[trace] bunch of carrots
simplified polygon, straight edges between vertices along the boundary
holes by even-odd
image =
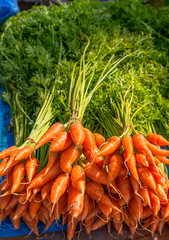
[[[38,236],[39,234],[37,225],[39,221],[45,224],[45,231],[49,228],[54,221],[58,221],[62,215],[62,224],[67,224],[67,240],[73,239],[78,222],[81,229],[84,228],[87,234],[107,224],[108,231],[111,235],[111,230],[112,222],[115,229],[119,234],[123,234],[123,221],[127,224],[132,235],[134,234],[139,223],[153,235],[156,230],[161,234],[165,222],[169,223],[169,182],[168,177],[164,171],[159,167],[159,163],[169,164],[169,150],[162,149],[158,146],[168,146],[169,142],[159,134],[151,133],[146,137],[139,133],[133,135],[113,136],[106,141],[104,137],[98,133],[93,133],[88,129],[83,126],[79,120],[75,118],[67,128],[61,123],[57,123],[53,124],[33,147],[27,145],[21,149],[14,146],[2,151],[0,154],[1,163],[0,164],[0,176],[6,176],[1,185],[0,204],[0,222],[9,216],[15,229],[19,228],[21,220],[25,222],[32,232]],[[45,144],[50,144],[48,161],[47,165],[43,170],[39,171],[39,160],[35,157],[35,152]],[[149,225],[151,229],[148,230]]]

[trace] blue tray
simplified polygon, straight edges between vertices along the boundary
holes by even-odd
[[[10,109],[9,105],[5,104],[0,98],[0,151],[1,151],[6,148],[11,146],[14,145],[14,138],[12,134],[8,131],[8,127],[10,123],[11,116],[10,113]],[[8,218],[1,223],[0,230],[0,239],[3,237],[10,237],[24,235],[28,235],[30,232],[30,230],[24,222],[22,222],[19,229],[17,230],[15,230],[12,223],[8,216]],[[59,231],[66,230],[66,224],[63,228],[61,221],[60,220],[56,223],[53,223],[50,228],[45,232],[48,232]],[[43,233],[45,228],[44,224],[40,222],[38,225],[39,231],[39,233]],[[0,89],[0,94],[2,94],[2,89]]]
[[[18,6],[17,0],[0,0],[0,23],[1,23],[10,17],[16,15],[19,11],[20,10]]]

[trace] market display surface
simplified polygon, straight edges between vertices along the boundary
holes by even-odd
[[[48,230],[53,223],[62,224],[67,231],[67,239],[73,239],[78,224],[79,237],[81,231],[85,231],[92,238],[92,232],[107,224],[107,231],[111,236],[111,228],[115,229],[119,235],[123,235],[123,223],[127,224],[132,237],[137,230],[138,225],[150,232],[153,237],[158,232],[161,236],[164,225],[169,222],[169,197],[168,192],[169,184],[167,168],[169,161],[168,141],[169,137],[168,62],[168,40],[169,8],[156,10],[140,1],[122,1],[103,3],[82,0],[72,2],[67,5],[51,6],[47,7],[39,6],[10,19],[2,26],[2,32],[0,40],[0,48],[2,53],[0,57],[0,66],[1,72],[0,81],[3,88],[2,98],[9,104],[11,113],[11,122],[10,129],[14,134],[15,143],[0,153],[0,175],[4,180],[1,185],[0,202],[0,219],[3,225],[3,220],[9,217],[15,229],[21,229],[24,221],[31,231],[38,236],[44,230],[38,225],[39,221],[45,225],[44,231]]]

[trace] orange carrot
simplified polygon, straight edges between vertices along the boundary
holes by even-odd
[[[82,149],[79,148],[73,144],[71,144],[70,147],[67,148],[62,154],[60,160],[60,164],[62,171],[66,173],[70,173],[72,169],[72,165],[80,156],[82,152]]]
[[[123,216],[125,224],[129,226],[129,212],[128,208],[123,208]]]
[[[160,184],[164,186],[165,184],[165,178],[162,177],[160,173],[152,171],[151,172],[152,174],[156,182],[156,183]]]
[[[14,195],[13,195],[8,203],[8,204],[5,209],[5,211],[9,211],[7,210],[14,208],[18,203],[18,196]]]
[[[71,174],[71,178],[72,186],[82,193],[84,194],[85,190],[85,185],[86,187],[85,183],[86,184],[85,173],[84,169],[81,166],[77,165],[72,169]]]
[[[88,215],[89,211],[93,210],[88,208],[91,208],[89,207],[93,208],[93,205],[89,198],[89,197],[85,192],[84,197],[84,203],[83,210],[80,216],[81,221],[83,222],[87,215]]]
[[[143,184],[142,185],[143,188],[139,189],[138,194],[139,192],[139,196],[140,194],[144,200],[147,204],[147,205],[151,207],[151,202],[149,194],[149,190],[147,186]]]
[[[49,156],[47,166],[46,165],[44,175],[46,175],[51,169],[57,160],[59,160],[60,156],[58,152],[53,152],[49,151]]]
[[[127,205],[129,203],[130,197],[130,193],[131,183],[128,176],[126,177],[121,175],[119,176],[118,177],[118,188],[121,194],[126,201]]]
[[[37,227],[37,223],[35,219],[32,219],[28,211],[25,211],[22,217],[22,219],[30,229],[35,235],[39,236],[39,232]]]
[[[12,165],[16,156],[19,151],[19,149],[15,149],[10,155],[10,156],[7,162],[6,163],[4,168],[2,172],[1,170],[1,176],[2,174],[3,173],[8,169],[11,167],[12,167]]]
[[[51,190],[51,188],[53,184],[54,180],[52,180],[48,182],[42,187],[41,191],[41,195],[43,201],[49,194]]]
[[[15,192],[21,183],[21,181],[25,173],[25,167],[23,163],[20,163],[16,165],[13,170],[13,184],[11,188],[11,191],[12,193]]]
[[[109,218],[110,218],[118,222],[121,220],[121,213],[118,211],[114,209],[113,208],[109,216]]]
[[[2,159],[6,158],[10,156],[12,152],[18,149],[16,146],[12,146],[8,148],[1,151],[0,154],[0,159]]]
[[[96,222],[92,225],[91,230],[96,230],[103,226],[107,224],[108,220],[108,219],[102,212]]]
[[[118,233],[119,234],[121,234],[122,236],[123,232],[123,226],[122,222],[119,222],[113,221],[113,225],[115,229]]]
[[[147,140],[151,143],[155,145],[161,146],[165,146],[169,145],[169,141],[168,141],[162,136],[158,134],[155,133],[151,133],[147,135]]]
[[[87,234],[90,234],[92,226],[95,220],[95,217],[91,217],[87,219],[85,219],[85,225],[84,223],[85,227],[85,230]]]
[[[162,231],[166,221],[162,219],[161,218],[158,224],[158,231],[161,236],[162,232]]]
[[[142,214],[141,219],[144,219],[149,217],[153,215],[153,211],[149,206],[145,206],[143,209],[143,210]]]
[[[138,195],[139,188],[140,188],[139,184],[135,178],[131,175],[130,178],[131,183],[135,194]]]
[[[65,192],[59,199],[55,206],[54,211],[54,215],[56,220],[59,220],[60,216],[64,209],[64,208],[67,204],[67,192]]]
[[[41,204],[40,210],[43,214],[44,218],[45,216],[46,221],[48,221],[50,217],[50,214],[47,208],[42,205]]]
[[[42,201],[40,194],[37,194],[31,202],[30,201],[29,211],[31,218],[35,218],[36,215],[41,206],[41,199]]]
[[[126,160],[125,158],[126,164],[130,158],[131,158],[134,153],[133,142],[132,137],[128,135],[124,135],[122,138],[122,144],[124,149],[126,153]]]
[[[50,214],[51,214],[53,210],[53,206],[51,202],[50,201],[50,197],[48,200],[47,198],[42,201],[43,206],[47,209]]]
[[[139,179],[137,171],[136,162],[135,155],[134,154],[129,157],[127,161],[126,162],[127,157],[126,159],[127,155],[125,151],[123,154],[125,161],[127,165],[130,170],[131,175],[138,181]]]
[[[125,165],[124,164],[119,175],[122,175],[126,177],[128,173],[128,171]]]
[[[99,183],[107,185],[108,183],[108,177],[107,173],[102,171],[95,163],[91,163],[87,162],[85,167],[85,171],[88,178],[89,178],[93,181]]]
[[[95,139],[95,143],[98,148],[104,143],[105,143],[105,139],[102,135],[98,133],[94,133]]]
[[[37,173],[38,169],[40,165],[40,164],[39,160],[34,157],[30,157],[32,158],[28,158],[25,165],[26,175],[28,179],[28,180],[30,183],[33,178]]]
[[[95,136],[94,135],[89,129],[85,128],[84,127],[85,138],[83,143],[83,147],[86,149],[90,149],[88,150],[94,149],[95,145]]]
[[[150,171],[146,168],[138,168],[138,173],[140,181],[149,187],[154,190],[156,190],[156,184],[153,176]]]
[[[144,167],[149,167],[149,162],[148,162],[146,157],[145,154],[144,154],[140,152],[136,152],[135,156],[136,160],[136,162]]]
[[[169,164],[169,159],[165,157],[161,156],[156,156],[159,160],[161,163]]]
[[[52,215],[49,219],[45,227],[45,230],[43,231],[47,231],[54,221],[55,219],[55,217],[53,213]]]
[[[70,134],[71,133],[65,132],[61,132],[56,136],[58,137],[54,138],[50,147],[50,151],[53,152],[59,152],[64,150],[69,147],[72,142],[72,140]]]
[[[39,209],[38,214],[39,220],[44,224],[46,225],[47,221],[46,223],[46,220],[40,210]]]
[[[82,212],[83,211],[84,201],[84,194],[83,194],[72,186],[71,184],[68,190],[68,203],[67,207],[69,212],[72,217],[77,219]]]
[[[59,133],[64,131],[65,129],[63,124],[61,123],[54,123],[45,133],[40,139],[37,144],[36,143],[35,150],[36,150],[42,146],[43,145],[51,141],[53,141],[53,140]]]
[[[33,148],[30,146],[25,146],[21,149],[15,151],[17,151],[16,153],[14,152],[13,151],[14,155],[15,156],[11,155],[10,158],[5,167],[4,170],[5,171],[9,168],[14,166],[21,161],[21,160],[26,159],[31,155],[32,152],[33,154]]]
[[[90,181],[90,183],[89,181],[86,185],[86,192],[89,196],[91,198],[94,200],[96,200],[96,201],[101,199],[104,194],[104,190],[101,184]]]
[[[13,172],[14,171],[11,171],[7,173],[3,182],[1,185],[1,189],[2,191],[6,191],[10,189],[12,187],[13,181],[13,174],[12,176]]]
[[[65,206],[62,213],[62,225],[64,226],[66,223],[68,219],[67,206]]]
[[[7,215],[5,211],[4,210],[0,210],[0,224],[1,226],[1,222],[7,218]]]
[[[97,155],[99,151],[99,150],[95,144],[94,147],[94,148],[90,150],[91,149],[83,149],[83,153],[85,157],[86,157],[89,162],[93,163],[93,162],[102,169],[104,161],[104,158],[101,156],[97,156]]]
[[[133,218],[129,217],[129,230],[132,235],[134,235],[134,234],[136,231],[137,225],[137,221]]]
[[[44,176],[44,174],[46,170],[46,168],[45,168],[34,177],[29,186],[29,188],[33,188],[42,186],[51,180],[54,179],[62,173],[61,169],[60,168],[60,163],[61,162],[57,161],[56,162],[51,170]]]
[[[168,179],[168,177],[166,173],[158,166],[156,165],[157,166],[150,165],[148,169],[152,172],[152,171],[157,172],[160,174],[161,174],[161,176]]]
[[[160,202],[159,197],[155,195],[155,194],[150,191],[149,195],[150,194],[151,203],[154,215],[157,216],[160,209]]]
[[[163,217],[161,218],[166,219],[168,216],[169,218],[169,200],[167,204],[166,205],[166,206],[164,210]]]
[[[166,201],[167,203],[168,201],[168,199],[166,194],[164,190],[163,189],[162,185],[158,184],[156,186],[156,191],[159,197]]]
[[[0,199],[0,210],[1,210],[5,209],[9,202],[12,196],[10,195],[2,197]]]
[[[20,225],[20,218],[19,218],[15,220],[14,221],[15,211],[14,211],[10,213],[9,217],[13,224],[15,230],[19,229]]]
[[[5,167],[7,162],[8,162],[9,158],[4,158],[0,163],[0,176],[4,175],[3,174],[3,171]]]
[[[62,195],[64,194],[68,187],[70,183],[70,178],[69,176],[65,174],[61,174],[61,175],[58,176],[60,177],[57,177],[53,185],[52,186],[51,190],[50,199],[52,204],[56,204],[61,196]]]
[[[69,129],[72,140],[75,145],[82,145],[84,141],[85,137],[85,133],[84,128],[81,123],[73,123],[70,127]]]
[[[100,156],[105,156],[112,153],[119,148],[121,144],[120,139],[119,137],[114,136],[111,140],[111,141],[105,144],[98,153],[97,155]]]
[[[151,230],[151,235],[154,236],[154,232],[155,232],[158,226],[160,219],[158,216],[154,216],[152,217]]]
[[[169,157],[169,150],[162,149],[152,144],[147,141],[146,140],[146,145],[152,153],[154,155],[160,156]]]
[[[27,210],[29,205],[28,201],[24,203],[23,204],[19,203],[17,205],[16,211],[14,216],[13,219],[14,220],[16,220],[22,216],[25,210],[26,211]]]
[[[101,211],[104,215],[105,216],[107,217],[106,221],[107,220],[109,215],[111,214],[112,210],[112,208],[104,204],[100,201],[98,202],[98,206]]]
[[[108,174],[108,183],[112,183],[119,174],[121,171],[123,164],[124,161],[120,154],[113,154],[110,160],[110,162]]]
[[[117,211],[121,212],[118,207],[116,203],[115,205],[114,203],[108,195],[104,194],[101,198],[100,200],[102,204],[103,204]]]
[[[67,238],[68,240],[72,240],[74,236],[76,228],[78,221],[75,217],[74,219],[71,215],[68,216],[67,229]]]
[[[42,186],[33,188],[33,195],[37,195],[36,194],[41,191],[41,187]]]
[[[137,150],[145,152],[145,153],[149,158],[149,159],[154,166],[156,166],[155,163],[153,156],[151,152],[146,143],[147,143],[147,142],[143,135],[139,134],[135,134],[133,137],[133,141],[134,145]]]

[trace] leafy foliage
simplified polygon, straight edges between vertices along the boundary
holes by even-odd
[[[146,103],[150,103],[142,109],[134,120],[139,124],[145,125],[151,123],[155,125],[156,131],[165,135],[169,135],[169,99],[169,87],[168,83],[169,75],[168,69],[169,59],[168,55],[169,49],[169,8],[165,8],[157,10],[140,0],[124,0],[112,2],[101,3],[97,1],[77,0],[60,6],[52,5],[48,7],[42,6],[38,6],[28,11],[19,13],[16,17],[12,17],[1,27],[3,32],[1,35],[0,44],[1,55],[0,58],[0,66],[1,72],[0,81],[9,94],[8,101],[13,109],[14,101],[17,93],[19,97],[20,104],[32,121],[35,121],[37,115],[43,103],[48,90],[56,80],[55,97],[53,103],[53,110],[56,116],[56,121],[67,122],[72,113],[68,104],[68,95],[72,70],[75,62],[78,62],[86,44],[86,35],[90,38],[91,43],[87,55],[94,59],[99,52],[100,62],[97,69],[102,70],[110,57],[110,51],[114,56],[113,62],[127,54],[136,53],[123,61],[118,67],[118,71],[106,79],[106,83],[97,91],[87,108],[84,117],[85,124],[93,131],[103,130],[96,118],[100,109],[110,111],[111,107],[110,99],[114,100],[117,92],[124,94],[126,90],[131,84],[133,87],[133,112]],[[97,82],[97,73],[95,79]]]

